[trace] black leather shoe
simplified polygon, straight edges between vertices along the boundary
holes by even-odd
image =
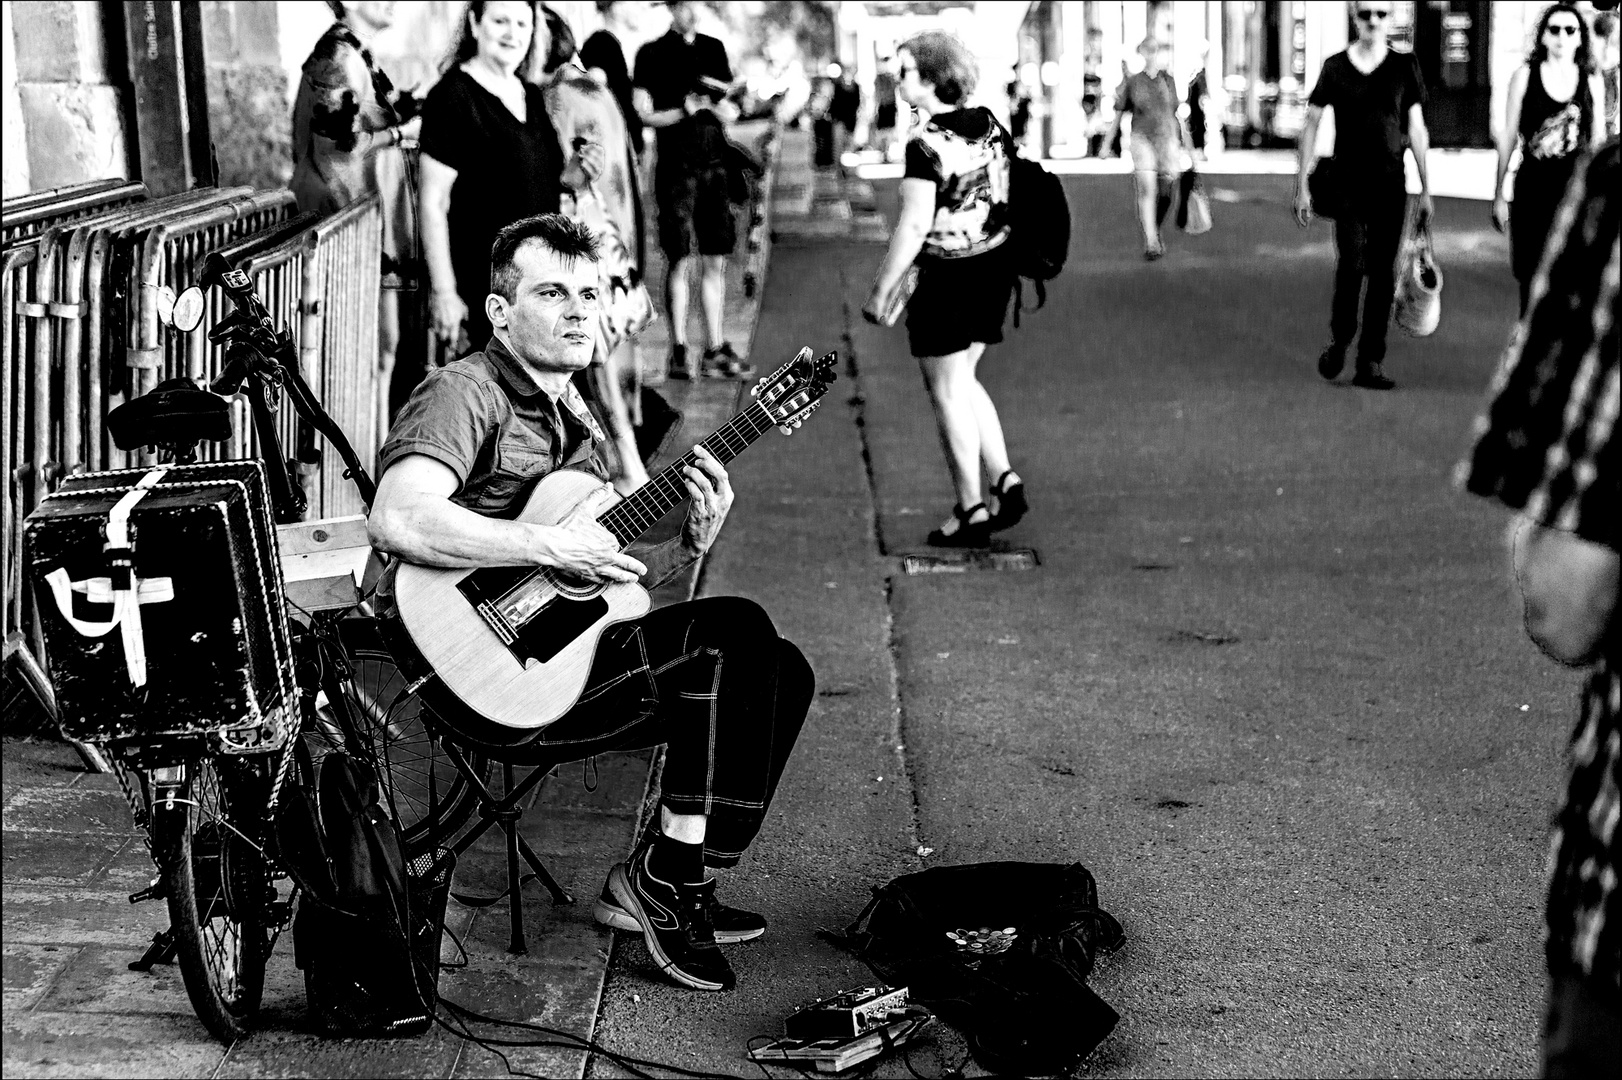
[[[989,546],[992,523],[987,505],[982,502],[966,510],[960,506],[954,506],[952,512],[958,526],[950,533],[943,528],[932,530],[925,539],[930,546],[969,548]],[[985,519],[978,521],[970,520],[977,512],[986,512]]]
[[[1395,387],[1395,382],[1384,374],[1381,365],[1377,363],[1359,366],[1351,381],[1354,386],[1376,390],[1389,390]]]
[[[642,932],[647,949],[656,964],[672,979],[683,986],[709,991],[731,991],[736,983],[734,972],[717,945],[710,914],[716,884],[714,878],[697,885],[669,883],[653,876],[648,865],[651,846],[640,846],[629,861],[612,867],[608,876],[607,888],[622,910],[633,917]]]
[[[1335,344],[1331,344],[1324,349],[1317,360],[1317,370],[1321,377],[1327,380],[1334,380],[1344,369],[1346,354],[1344,348]]]

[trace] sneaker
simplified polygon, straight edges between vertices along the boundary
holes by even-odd
[[[695,378],[696,374],[688,355],[688,346],[679,344],[672,344],[667,369],[667,375],[668,379],[687,380]]]
[[[1317,362],[1317,370],[1321,377],[1327,380],[1333,380],[1340,374],[1344,367],[1346,354],[1344,348],[1331,342],[1321,353]]]
[[[709,914],[716,942],[720,944],[732,944],[753,940],[762,936],[767,928],[767,921],[763,915],[723,904],[711,893]],[[594,905],[594,918],[599,924],[627,931],[642,932],[643,928],[637,918],[619,904],[606,883],[602,893]]]
[[[705,350],[700,370],[704,377],[748,379],[754,377],[755,367],[738,357],[730,342],[723,342],[719,347]]]
[[[622,911],[634,918],[655,963],[677,983],[700,990],[729,991],[735,987],[735,974],[717,945],[710,914],[716,884],[713,878],[697,885],[676,885],[654,877],[647,867],[651,846],[639,847],[628,862],[616,865],[610,870],[606,887]]]
[[[1384,374],[1380,363],[1372,363],[1365,365],[1360,365],[1351,381],[1354,386],[1377,390],[1389,390],[1395,387],[1395,382]]]

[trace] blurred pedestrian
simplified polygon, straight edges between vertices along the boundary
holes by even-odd
[[[657,130],[654,190],[658,214],[658,240],[668,263],[665,294],[672,344],[667,373],[678,380],[700,375],[730,378],[751,378],[755,368],[741,359],[724,333],[725,261],[737,245],[737,227],[729,192],[725,124],[737,118],[737,110],[726,94],[734,76],[724,45],[716,38],[696,32],[697,6],[692,0],[670,2],[671,26],[666,34],[641,47],[636,57],[633,84],[637,111],[643,123]],[[687,321],[693,263],[700,264],[699,292],[706,342],[701,364],[694,364],[689,356]]]
[[[1570,741],[1571,772],[1554,823],[1546,914],[1546,952],[1551,980],[1543,1042],[1543,1077],[1622,1076],[1622,912],[1619,908],[1619,812],[1622,800],[1622,623],[1618,616],[1619,565],[1622,561],[1622,408],[1622,305],[1618,298],[1622,259],[1622,155],[1614,139],[1578,168],[1552,223],[1544,256],[1530,284],[1528,309],[1495,376],[1489,409],[1477,423],[1477,442],[1463,470],[1467,490],[1499,501],[1518,513],[1507,536],[1528,635],[1556,662],[1587,669],[1577,724]]]
[[[1343,206],[1334,223],[1337,253],[1331,318],[1331,341],[1317,359],[1318,374],[1330,381],[1339,376],[1354,337],[1358,345],[1354,386],[1387,391],[1396,385],[1382,370],[1395,286],[1395,264],[1406,215],[1405,148],[1413,151],[1421,186],[1419,220],[1428,223],[1433,211],[1428,179],[1429,137],[1423,114],[1426,91],[1415,55],[1390,50],[1388,38],[1393,8],[1392,0],[1353,0],[1358,37],[1347,49],[1328,58],[1310,95],[1306,120],[1299,140],[1297,185],[1292,209],[1300,227],[1308,227],[1314,214],[1307,184],[1323,110],[1334,109],[1336,186]],[[1359,327],[1359,299],[1362,303],[1361,331]]]
[[[624,392],[627,382],[636,383],[635,338],[653,320],[653,308],[633,246],[642,212],[635,190],[635,157],[617,101],[607,87],[588,74],[576,60],[573,33],[561,16],[543,5],[544,42],[537,42],[537,54],[544,46],[543,85],[547,112],[561,144],[574,150],[579,168],[565,168],[561,212],[589,229],[597,243],[599,284],[596,344],[591,365],[576,376],[599,413],[615,458],[613,483],[625,495],[648,481]]]
[[[456,355],[483,348],[491,331],[485,308],[490,289],[490,251],[499,229],[521,218],[559,211],[564,155],[546,108],[541,87],[530,81],[535,49],[538,5],[531,0],[470,0],[441,79],[426,97],[421,136],[422,168],[420,201],[423,242],[431,282],[430,315],[434,332]]]
[[[1023,145],[1031,117],[1032,107],[1032,99],[1028,89],[1020,78],[1018,65],[1015,64],[1011,78],[1006,87],[1010,120],[1009,129],[1017,145]]]
[[[898,120],[897,85],[894,69],[895,62],[893,56],[881,56],[878,60],[873,89],[873,117],[869,144],[883,153],[885,160],[890,160],[894,152]]]
[[[1208,121],[1211,105],[1211,98],[1207,72],[1209,44],[1202,44],[1200,51],[1200,64],[1189,82],[1186,98],[1188,113],[1189,149],[1196,160],[1205,160],[1207,151]]]
[[[1165,255],[1161,227],[1171,207],[1178,175],[1183,171],[1183,150],[1186,142],[1178,114],[1179,93],[1169,69],[1171,45],[1148,36],[1137,48],[1145,63],[1143,71],[1129,74],[1120,85],[1106,145],[1114,145],[1124,116],[1130,112],[1132,119],[1129,145],[1133,166],[1135,195],[1146,260],[1153,261]]]
[[[845,151],[850,147],[857,128],[861,109],[861,93],[853,71],[840,65],[833,65],[837,70],[834,76],[833,95],[829,112],[836,129],[835,163],[842,166]]]
[[[993,531],[1015,525],[1028,510],[1023,482],[1011,466],[997,409],[975,372],[987,346],[1003,341],[1003,326],[1015,281],[1007,243],[1010,166],[1007,135],[987,108],[964,106],[978,81],[974,58],[962,41],[947,33],[927,32],[914,36],[898,49],[901,96],[925,118],[906,148],[900,213],[890,244],[862,313],[878,323],[895,304],[916,261],[916,286],[906,306],[909,349],[920,365],[957,497],[951,516],[927,537],[930,545],[955,547],[985,547]]]
[[[413,298],[421,274],[415,213],[402,144],[417,137],[421,125],[416,98],[396,90],[368,48],[375,37],[394,23],[396,4],[390,0],[328,0],[336,20],[320,38],[302,68],[292,116],[294,169],[290,184],[298,210],[332,213],[367,195],[379,195],[382,218],[382,289],[379,296],[377,429],[380,437],[389,425],[390,392],[400,340],[400,291],[408,288]]]
[[[638,35],[637,9],[646,5],[620,0],[597,0],[596,7],[604,22],[604,26],[589,36],[579,50],[579,60],[591,75],[608,88],[619,106],[626,124],[631,145],[638,158],[642,154],[644,143],[643,129],[634,107],[632,81],[623,42]]]
[[[1622,36],[1619,32],[1619,19],[1616,10],[1606,10],[1596,14],[1593,27],[1595,40],[1594,47],[1597,54],[1597,64],[1604,88],[1604,131],[1609,138],[1622,134],[1622,54]]]
[[[1519,288],[1520,314],[1525,315],[1531,280],[1541,256],[1555,212],[1583,153],[1604,140],[1604,87],[1594,63],[1594,50],[1587,24],[1574,4],[1556,3],[1542,13],[1528,61],[1512,74],[1508,88],[1505,122],[1497,140],[1497,179],[1491,213],[1495,229],[1510,232],[1512,271]],[[1516,175],[1513,213],[1504,191],[1511,159],[1517,143],[1522,150]]]

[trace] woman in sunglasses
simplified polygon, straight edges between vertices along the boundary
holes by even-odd
[[[1498,163],[1492,222],[1499,231],[1510,230],[1512,271],[1519,287],[1520,314],[1526,314],[1530,284],[1537,267],[1557,208],[1582,153],[1604,140],[1604,86],[1596,67],[1590,29],[1573,3],[1556,3],[1543,12],[1527,63],[1514,72],[1509,85],[1505,121],[1497,139]],[[1513,213],[1505,194],[1505,183],[1516,144],[1522,151],[1516,178]]]

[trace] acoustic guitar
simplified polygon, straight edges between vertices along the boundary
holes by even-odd
[[[438,680],[432,695],[442,703],[447,694],[473,715],[516,734],[543,728],[570,710],[584,687],[601,634],[611,625],[644,615],[652,604],[641,584],[589,582],[543,566],[438,569],[401,563],[395,577],[396,616],[385,629],[392,650],[408,672],[429,672]],[[789,432],[817,408],[835,377],[835,352],[813,361],[809,347],[754,386],[752,403],[700,444],[725,465],[774,426]],[[596,519],[624,548],[689,497],[681,471],[696,459],[691,450],[627,498],[617,501]],[[556,525],[603,485],[594,475],[566,468],[541,478],[517,520],[546,525]]]

